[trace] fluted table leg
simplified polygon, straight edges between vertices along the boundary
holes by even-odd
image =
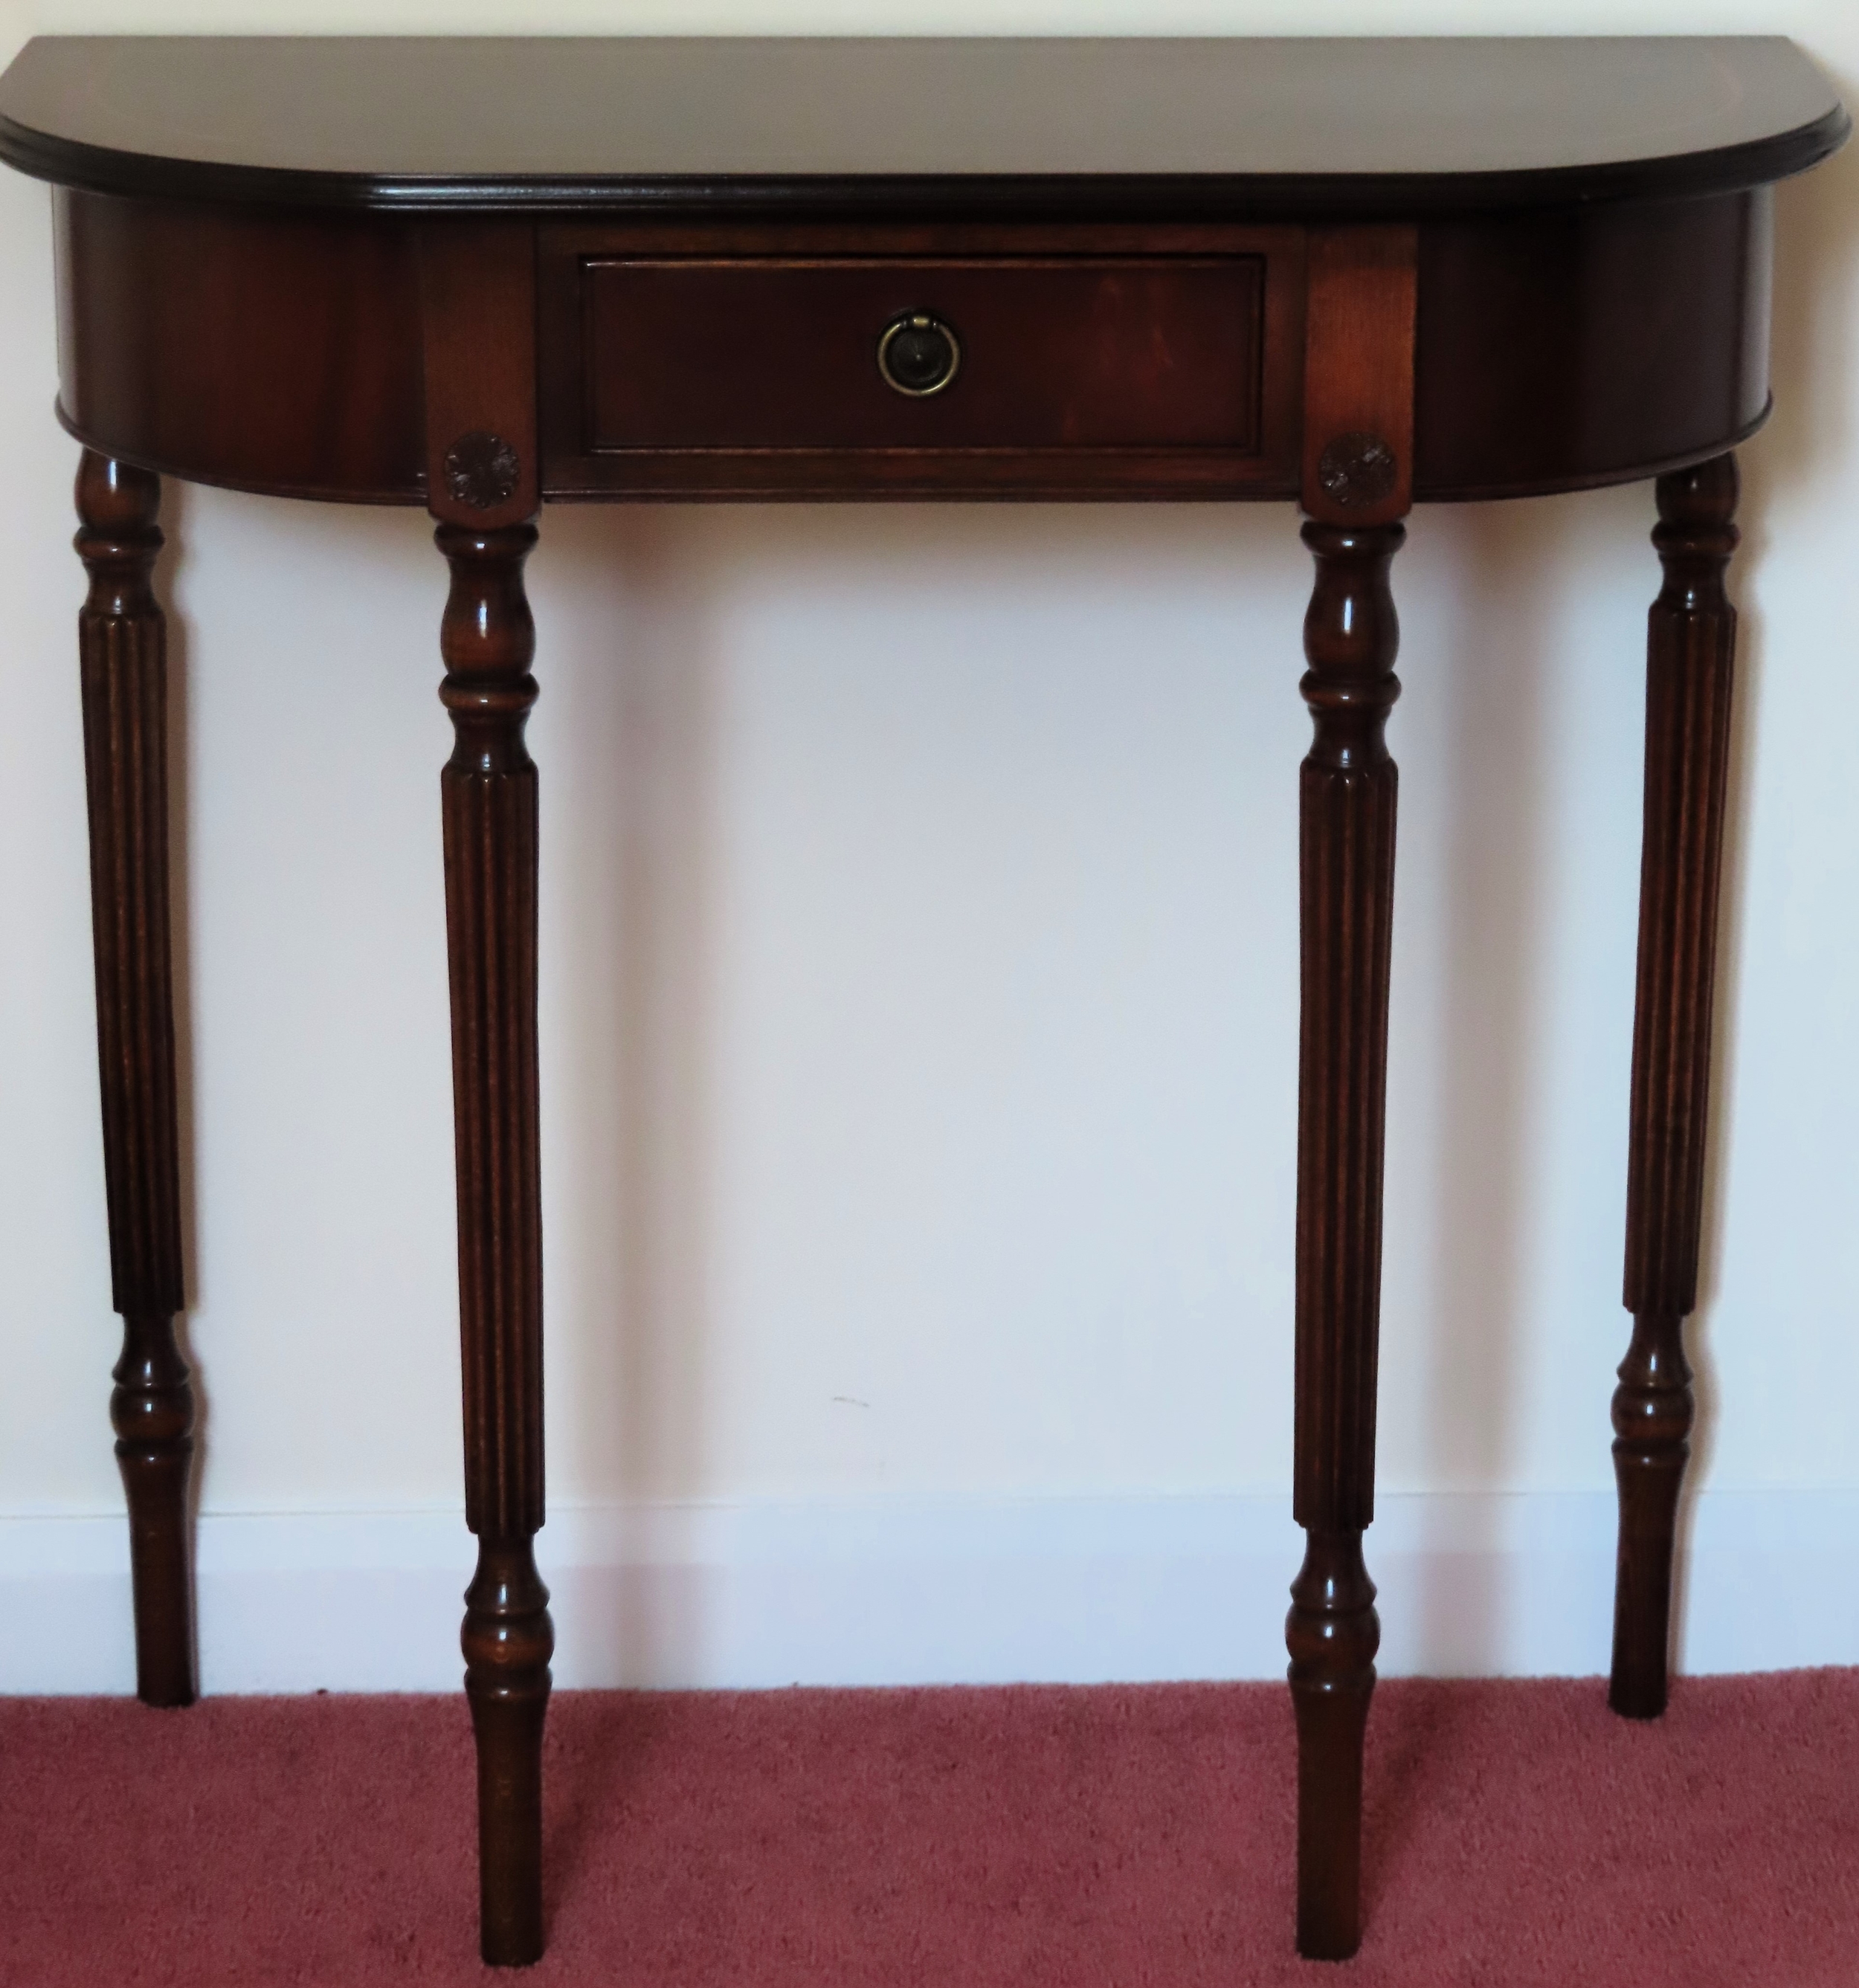
[[[554,1635],[533,1545],[544,1518],[541,1236],[538,1130],[537,773],[523,739],[535,698],[534,630],[523,578],[540,503],[536,405],[534,229],[526,222],[445,221],[427,225],[417,236],[423,317],[428,502],[451,580],[442,627],[442,700],[454,725],[455,749],[442,776],[453,1060],[467,1523],[479,1540],[461,1637],[477,1756],[481,1953],[493,1965],[527,1965],[543,1954],[542,1749]]]
[[[1644,827],[1630,1125],[1624,1302],[1634,1324],[1612,1406],[1620,1524],[1610,1705],[1625,1716],[1653,1718],[1665,1709],[1674,1529],[1695,1410],[1681,1327],[1695,1304],[1703,1195],[1717,905],[1727,782],[1735,621],[1722,581],[1739,536],[1732,521],[1739,489],[1735,458],[1729,455],[1658,479],[1656,544],[1664,583],[1649,616]]]
[[[1373,1503],[1385,1084],[1397,789],[1384,725],[1400,688],[1393,671],[1399,633],[1389,576],[1411,499],[1416,236],[1410,227],[1316,228],[1309,235],[1302,536],[1316,560],[1316,584],[1303,629],[1308,669],[1300,687],[1313,719],[1313,739],[1300,774],[1301,1004],[1295,1314],[1296,1392],[1294,1515],[1308,1535],[1285,1628],[1298,1741],[1297,1949],[1307,1958],[1346,1959],[1359,1947],[1364,1741],[1380,1629],[1362,1549]]]
[[[1310,1957],[1346,1957],[1358,1945],[1363,1748],[1380,1631],[1361,1542],[1373,1513],[1386,1049],[1397,774],[1383,741],[1384,720],[1400,689],[1393,668],[1398,635],[1388,569],[1405,536],[1400,524],[1354,529],[1311,522],[1302,529],[1319,570],[1304,635],[1310,668],[1302,685],[1316,732],[1301,774],[1302,1003],[1296,1297],[1296,1443],[1294,1516],[1307,1530],[1307,1550],[1285,1627],[1299,1744],[1298,1949]]]
[[[152,473],[85,450],[75,488],[81,527],[75,542],[91,583],[79,624],[100,1081],[113,1304],[124,1323],[110,1410],[130,1517],[138,1696],[152,1706],[185,1706],[197,1696],[188,1503],[195,1411],[189,1371],[176,1342],[173,1322],[183,1307],[175,1058],[171,989],[168,833],[165,620],[150,585],[159,548],[160,480]]]
[[[482,530],[442,524],[435,536],[453,576],[441,638],[447,671],[441,694],[455,724],[455,749],[442,776],[452,1004],[468,1523],[480,1543],[461,1638],[478,1753],[483,1955],[493,1963],[527,1963],[542,1953],[540,1757],[554,1634],[532,1542],[543,1520],[540,1232],[537,1015],[537,791],[523,730],[537,689],[530,669],[535,641],[521,573],[537,534],[530,525]]]

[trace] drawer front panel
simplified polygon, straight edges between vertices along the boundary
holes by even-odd
[[[1251,455],[1259,444],[1262,259],[1129,259],[715,260],[589,259],[583,265],[585,444],[590,450],[1098,449],[1211,448]],[[954,333],[960,355],[953,378],[940,391],[913,398],[886,382],[877,354],[886,326],[909,313],[928,313]]]
[[[1177,498],[1294,495],[1301,422],[1305,243],[1302,229],[1270,225],[772,222],[588,221],[550,223],[539,232],[540,390],[544,494],[552,499]],[[880,367],[886,328],[919,313],[953,338],[960,360],[946,386],[915,396],[946,351],[936,329],[901,336],[889,350],[894,385]]]

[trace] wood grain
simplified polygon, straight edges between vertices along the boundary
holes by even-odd
[[[1083,221],[1062,225],[613,220],[537,223],[543,494],[552,499],[1279,499],[1299,487],[1305,311],[1304,228],[1299,226]],[[588,342],[582,268],[589,259],[764,262],[770,259],[1070,259],[1095,257],[1197,259],[1257,256],[1266,265],[1258,446],[1249,453],[1204,446],[1032,447],[1023,431],[953,450],[908,445],[718,449],[700,424],[665,448],[598,451],[584,428]],[[367,215],[279,214],[58,194],[61,418],[88,446],[162,473],[284,494],[365,502],[422,502],[428,478],[417,228]],[[1760,424],[1767,407],[1771,194],[1766,189],[1701,201],[1565,208],[1428,224],[1420,230],[1414,492],[1418,502],[1630,480],[1723,452]],[[705,382],[689,367],[667,384],[701,410]],[[736,371],[784,392],[743,348]]]
[[[149,468],[198,481],[345,501],[417,502],[423,495],[422,364],[418,281],[411,245],[405,228],[368,218],[257,214],[60,191],[53,199],[59,301],[59,413],[80,440]]]
[[[550,498],[1089,498],[1289,495],[1295,487],[1303,360],[1303,231],[1293,228],[780,225],[587,222],[546,225],[538,241],[545,492]],[[949,319],[963,343],[962,370],[947,392],[912,404],[885,387],[875,362],[878,335],[899,311],[921,307]]]
[[[1766,186],[1712,198],[1674,203],[1608,203],[1520,215],[1441,220],[1420,229],[1416,369],[1416,498],[1420,501],[1498,497],[1636,480],[1721,453],[1760,426],[1769,408],[1769,315],[1775,190]]]
[[[584,431],[595,451],[648,449],[1216,449],[1241,457],[1258,454],[1265,267],[1262,257],[1072,256],[600,259],[583,265],[587,390]],[[894,317],[911,310],[928,311],[957,333],[961,363],[947,390],[919,401],[901,397],[884,382],[875,359],[879,336]]]
[[[1417,234],[1412,228],[1313,228],[1309,242],[1306,351],[1301,499],[1306,516],[1326,523],[1362,527],[1404,517],[1414,501],[1414,384]],[[1380,442],[1390,459],[1391,473],[1377,480],[1372,494],[1339,492],[1325,470],[1356,437]]]

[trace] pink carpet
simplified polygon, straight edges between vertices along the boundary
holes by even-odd
[[[1370,1726],[1364,1947],[1345,1967],[1297,1962],[1291,1952],[1292,1732],[1282,1688],[1251,1685],[677,1695],[562,1694],[551,1713],[547,1787],[550,1952],[519,1978],[483,1969],[475,1956],[470,1736],[462,1700],[422,1698],[221,1699],[180,1714],[100,1699],[0,1700],[0,1980],[12,1988],[347,1988],[521,1980],[551,1988],[1235,1988],[1335,1982],[1374,1988],[1838,1988],[1859,1984],[1859,1670],[1682,1682],[1664,1723],[1635,1727],[1608,1716],[1597,1681],[1383,1684]]]

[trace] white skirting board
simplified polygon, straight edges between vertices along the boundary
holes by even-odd
[[[553,1592],[559,1687],[717,1687],[1282,1677],[1282,1621],[1302,1542],[1285,1499],[1238,1496],[807,1502],[560,1508],[538,1539],[538,1560]],[[202,1685],[206,1692],[449,1690],[459,1684],[457,1628],[473,1548],[455,1510],[205,1515],[198,1530]],[[1385,1675],[1595,1674],[1608,1665],[1614,1536],[1612,1495],[1387,1494],[1366,1543],[1384,1630],[1379,1669]],[[1697,1673],[1859,1662],[1859,1491],[1704,1491],[1688,1505],[1680,1581],[1679,1668]],[[0,1692],[127,1692],[134,1682],[126,1524],[117,1514],[0,1516]]]

